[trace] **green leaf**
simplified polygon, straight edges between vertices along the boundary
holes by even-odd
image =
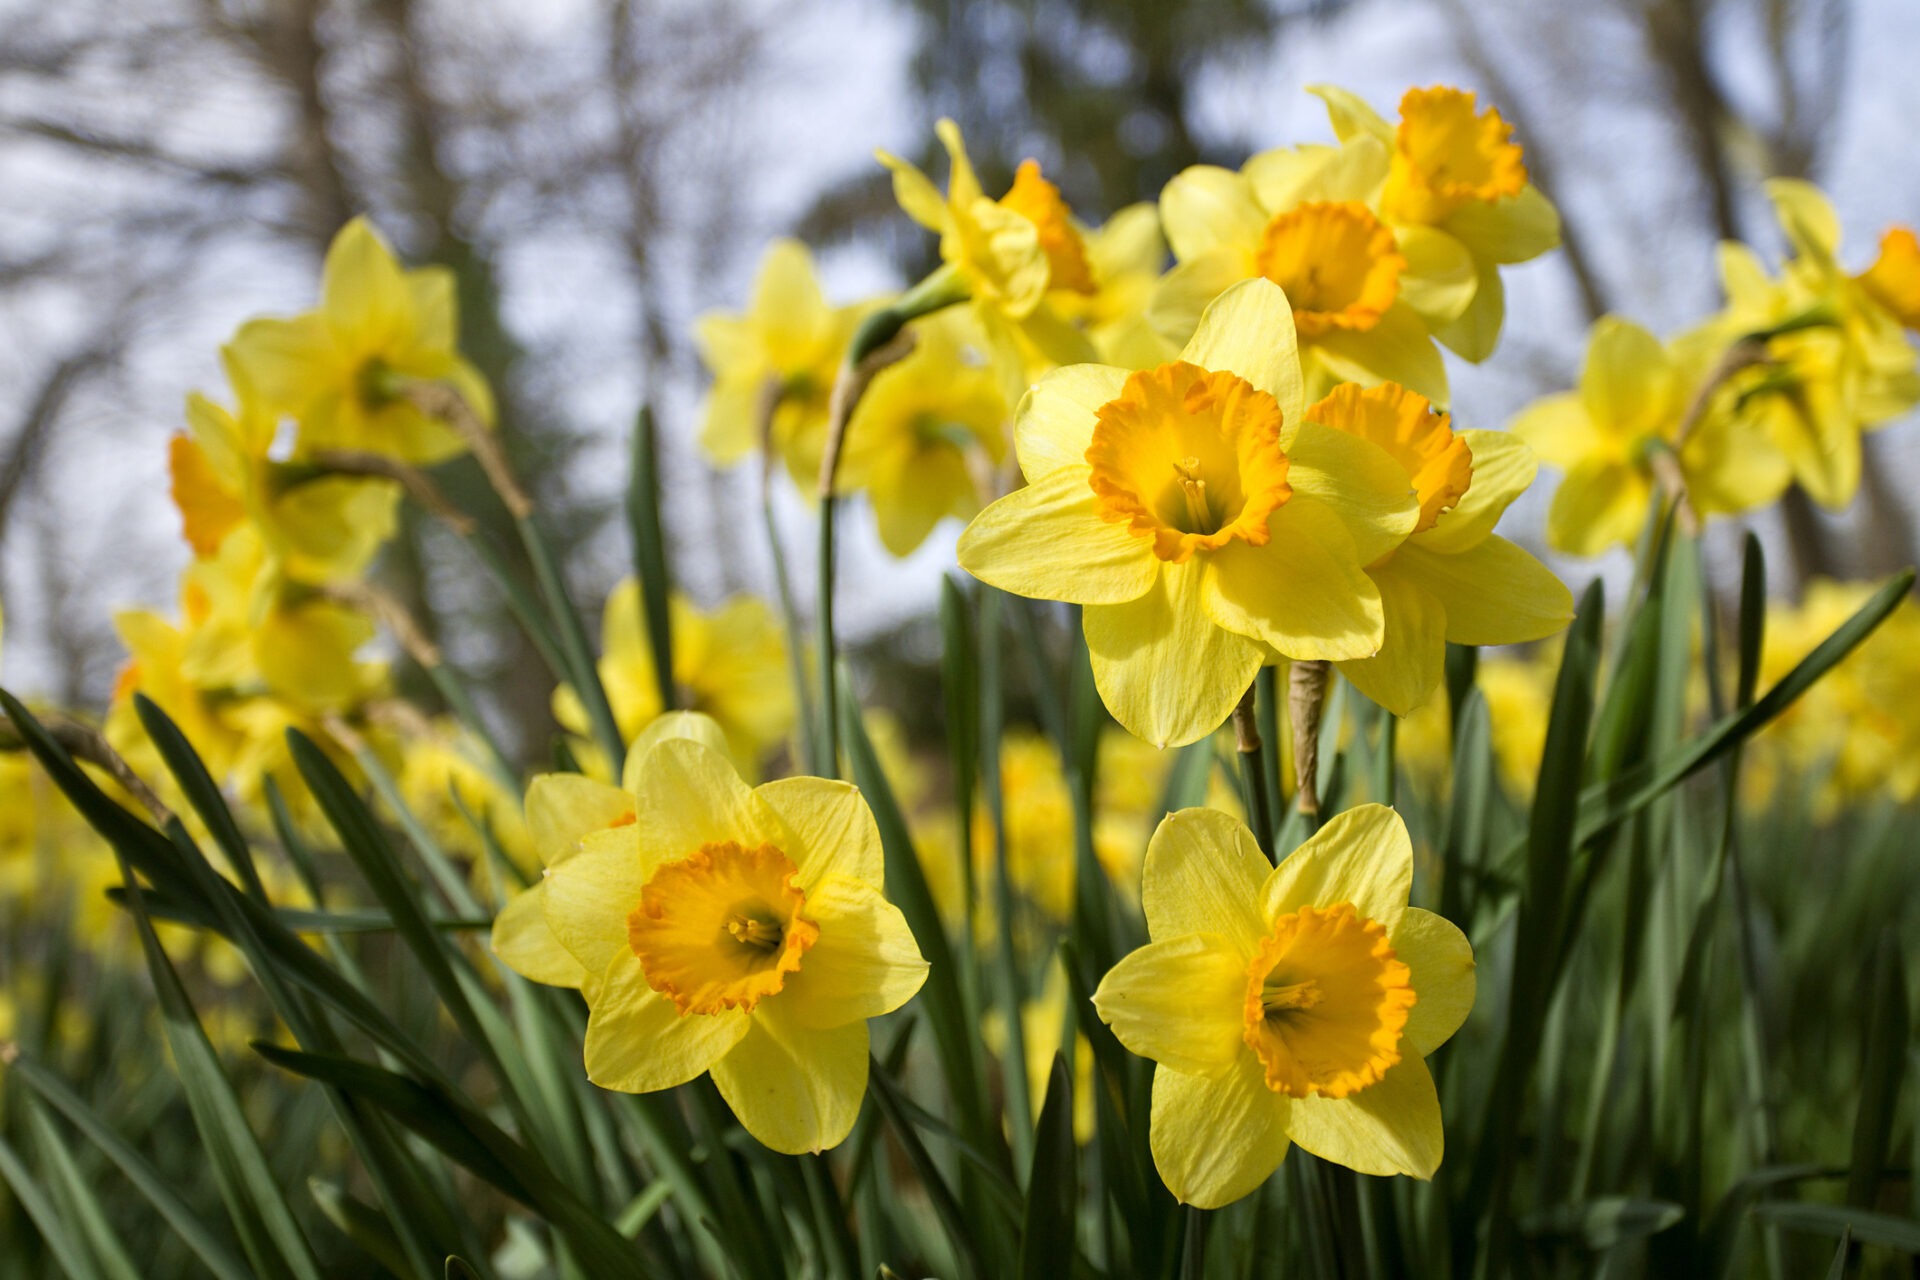
[[[324,1215],[330,1222],[391,1274],[404,1280],[411,1272],[404,1247],[385,1216],[348,1193],[337,1184],[314,1176],[308,1180],[309,1191]]]
[[[1070,1275],[1074,1264],[1078,1191],[1072,1074],[1064,1054],[1056,1051],[1037,1129],[1034,1155],[1026,1190],[1026,1208],[1022,1227],[1019,1274],[1029,1280],[1049,1280]]]
[[[1572,1240],[1597,1253],[1669,1229],[1680,1221],[1685,1214],[1681,1205],[1661,1200],[1637,1200],[1622,1196],[1607,1196],[1576,1204],[1562,1205],[1523,1216],[1520,1225],[1522,1233],[1535,1238]]]
[[[69,1231],[57,1211],[50,1196],[33,1177],[23,1160],[4,1140],[0,1138],[0,1178],[10,1185],[18,1202],[39,1233],[53,1259],[72,1280],[104,1280],[79,1242]]]
[[[1920,1223],[1909,1219],[1852,1207],[1790,1201],[1767,1201],[1756,1205],[1751,1212],[1755,1217],[1788,1229],[1839,1238],[1850,1230],[1854,1241],[1890,1248],[1909,1255],[1920,1255]]]
[[[973,1242],[978,1225],[969,1222],[944,1177],[907,1117],[896,1086],[875,1061],[870,1064],[870,1091],[912,1166],[943,1228],[962,1275],[981,1279],[990,1274],[983,1265]]]
[[[1890,931],[1883,934],[1876,949],[1868,1014],[1863,1026],[1862,1075],[1855,1118],[1846,1199],[1851,1206],[1868,1209],[1875,1203],[1897,1123],[1897,1110],[1909,1046],[1910,1018],[1903,959],[1896,935]]]
[[[1852,1228],[1849,1224],[1842,1232],[1840,1240],[1827,1274],[1827,1280],[1844,1280],[1853,1242]]]
[[[610,775],[617,778],[621,774],[626,745],[621,735],[599,673],[592,646],[579,613],[567,591],[564,574],[550,544],[532,514],[518,517],[515,522],[549,612],[572,685],[585,709],[596,740],[609,761]]]
[[[167,714],[144,694],[136,692],[133,702],[140,721],[157,750],[231,866],[253,897],[264,903],[267,896],[247,844],[219,788],[196,751]]]
[[[670,711],[678,708],[678,691],[675,683],[669,602],[672,583],[669,571],[661,513],[656,421],[651,406],[643,405],[638,413],[633,434],[630,474],[625,506],[642,606],[642,617],[648,635],[657,688],[663,710]]]

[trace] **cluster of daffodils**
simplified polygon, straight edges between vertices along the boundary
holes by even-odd
[[[1606,316],[1593,327],[1577,391],[1548,397],[1525,410],[1511,428],[1564,473],[1548,516],[1548,541],[1558,550],[1590,556],[1636,540],[1661,489],[1684,495],[1698,516],[1734,514],[1771,504],[1793,485],[1829,511],[1847,507],[1860,485],[1863,435],[1920,405],[1920,357],[1904,331],[1920,328],[1920,242],[1903,227],[1887,231],[1874,261],[1857,275],[1841,266],[1841,231],[1833,207],[1815,187],[1798,180],[1776,180],[1767,187],[1790,253],[1775,277],[1749,246],[1728,242],[1719,248],[1725,310],[1665,343],[1625,318]]]

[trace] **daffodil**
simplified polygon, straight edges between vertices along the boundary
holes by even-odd
[[[883,895],[883,858],[876,825],[858,789],[840,782],[795,777],[749,789],[728,763],[717,724],[688,713],[663,719],[631,750],[626,789],[538,780],[529,796],[529,820],[547,866],[544,880],[503,912],[493,936],[497,955],[530,978],[580,988],[589,1006],[584,1058],[589,1079],[606,1088],[638,1093],[670,1088],[708,1072],[747,1132],[774,1150],[794,1154],[831,1148],[849,1133],[864,1097],[869,1056],[868,1020],[904,1005],[923,983],[927,967],[903,918]]]
[[[1386,634],[1378,656],[1339,662],[1340,672],[1373,701],[1402,717],[1426,700],[1442,681],[1446,644],[1499,645],[1540,639],[1563,628],[1573,615],[1568,588],[1528,552],[1492,532],[1503,512],[1529,485],[1537,468],[1530,449],[1513,435],[1488,431],[1454,431],[1449,414],[1433,412],[1427,399],[1391,383],[1368,389],[1346,383],[1306,411],[1307,419],[1379,445],[1402,467],[1420,503],[1420,516],[1407,540],[1366,567],[1381,594]]]
[[[458,353],[455,278],[444,266],[405,270],[365,218],[355,218],[338,233],[325,256],[320,307],[289,319],[262,318],[243,325],[228,348],[233,365],[258,394],[261,411],[274,418],[289,416],[297,423],[295,460],[324,448],[380,453],[421,465],[445,460],[464,448],[458,434],[408,401],[402,390],[408,381],[444,384],[457,392],[483,422],[491,423],[494,405],[485,379]]]
[[[1305,146],[1257,154],[1238,172],[1211,166],[1192,166],[1169,182],[1160,197],[1162,221],[1177,264],[1162,280],[1149,306],[1149,319],[1167,338],[1183,342],[1192,334],[1206,304],[1237,282],[1261,277],[1280,286],[1291,303],[1308,396],[1319,397],[1340,382],[1399,382],[1443,403],[1449,398],[1446,372],[1432,333],[1459,315],[1471,300],[1475,277],[1463,251],[1447,252],[1448,240],[1417,230],[1404,233],[1384,220],[1377,208],[1390,166],[1386,145],[1363,135],[1337,147]]]
[[[960,130],[951,119],[941,119],[935,130],[950,160],[948,187],[944,196],[919,168],[884,151],[876,156],[891,172],[895,197],[907,216],[940,236],[939,252],[955,298],[969,298],[979,317],[1009,401],[1016,400],[1034,374],[1051,366],[1093,359],[1090,341],[1051,304],[1051,294],[1092,295],[1097,289],[1082,232],[1058,190],[1030,158],[1019,166],[1011,189],[997,201],[986,196],[968,156]]]
[[[1016,594],[1084,604],[1084,628],[1099,692],[1121,726],[1157,745],[1191,743],[1222,724],[1262,664],[1279,656],[1339,660],[1371,656],[1384,636],[1380,597],[1363,568],[1403,540],[1418,518],[1419,506],[1401,468],[1375,444],[1302,420],[1303,394],[1290,305],[1273,283],[1256,279],[1232,288],[1211,306],[1179,360],[1141,371],[1082,365],[1050,374],[1029,393],[1016,418],[1014,443],[1028,486],[998,501],[977,517],[959,542],[960,563],[982,580]]]
[[[1541,459],[1565,471],[1548,512],[1547,540],[1556,551],[1585,556],[1598,555],[1614,545],[1631,545],[1646,522],[1659,484],[1654,454],[1671,454],[1696,510],[1704,514],[1742,511],[1775,499],[1790,479],[1786,461],[1751,426],[1725,416],[1703,420],[1683,442],[1679,437],[1690,403],[1713,355],[1692,335],[1668,347],[1638,325],[1617,316],[1605,316],[1593,326],[1577,391],[1547,396],[1524,409],[1509,426]]]
[[[750,775],[791,730],[797,715],[788,674],[784,632],[768,606],[756,598],[740,595],[707,612],[676,593],[669,602],[675,680],[684,708],[702,712],[721,726],[736,766]],[[602,619],[603,652],[597,667],[622,737],[631,740],[663,712],[650,644],[643,618],[638,581],[627,577],[610,593]],[[553,713],[562,726],[578,736],[589,729],[584,708],[571,686],[560,686],[553,695]],[[585,758],[594,753],[584,742],[575,748]]]
[[[1162,1180],[1180,1201],[1203,1208],[1218,1208],[1253,1192],[1278,1167],[1292,1142],[1323,1159],[1369,1174],[1430,1178],[1441,1161],[1443,1142],[1439,1099],[1424,1059],[1455,1033],[1472,1008],[1475,991],[1473,950],[1455,925],[1408,904],[1413,850],[1397,814],[1369,804],[1340,815],[1276,867],[1270,867],[1244,825],[1207,809],[1186,809],[1162,821],[1147,852],[1142,895],[1151,943],[1120,960],[1092,997],[1098,1013],[1128,1050],[1155,1061],[1149,1143]]]
[[[997,465],[1006,454],[1009,407],[980,347],[978,326],[966,311],[946,311],[926,317],[914,326],[917,340],[913,354],[875,376],[862,397],[849,426],[841,474],[847,489],[864,491],[874,511],[882,543],[894,555],[903,557],[916,550],[943,517],[971,518],[981,508],[980,485],[973,468]]]
[[[1176,357],[1179,348],[1153,327],[1146,313],[1169,253],[1156,204],[1142,202],[1122,208],[1100,226],[1084,233],[1086,255],[1095,287],[1092,293],[1063,292],[1053,302],[1059,312],[1082,327],[1094,344],[1099,362],[1131,369],[1150,368]]]
[[[276,427],[241,381],[235,380],[239,409],[235,413],[195,392],[185,406],[188,430],[171,439],[169,456],[172,496],[182,516],[184,535],[198,558],[214,557],[228,534],[242,522],[251,522],[290,578],[319,583],[358,576],[393,533],[397,522],[398,484],[387,479],[329,474],[309,466],[283,464],[268,459]]]
[[[748,310],[738,314],[709,312],[698,320],[694,333],[702,357],[714,379],[704,410],[700,436],[701,448],[715,464],[726,467],[770,445],[803,493],[813,494],[826,435],[830,397],[841,359],[863,308],[830,306],[821,290],[808,249],[796,240],[780,239],[771,243],[762,259]],[[769,441],[760,439],[769,396],[774,396]]]

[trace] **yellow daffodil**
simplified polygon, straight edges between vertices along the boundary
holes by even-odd
[[[169,455],[172,496],[182,516],[184,535],[198,558],[214,557],[230,531],[243,522],[251,522],[290,578],[318,583],[358,576],[396,529],[399,485],[385,479],[327,474],[312,468],[269,461],[275,423],[258,409],[254,397],[236,382],[240,406],[237,414],[196,393],[189,396],[186,411],[188,431],[172,438]]]
[[[457,351],[455,276],[443,266],[405,270],[365,218],[355,218],[338,233],[326,254],[320,307],[290,319],[261,318],[243,325],[228,348],[232,363],[259,396],[261,411],[274,418],[290,415],[298,424],[295,459],[328,448],[380,453],[423,465],[443,460],[463,450],[460,436],[404,399],[399,386],[409,381],[445,384],[458,392],[483,422],[492,423],[493,402],[485,380]]]
[[[794,724],[796,710],[789,678],[784,631],[767,605],[754,597],[734,597],[709,613],[676,593],[669,602],[675,680],[684,707],[710,716],[722,727],[735,765],[751,776],[769,751],[784,741]],[[636,580],[629,578],[620,581],[608,598],[602,622],[603,652],[597,667],[622,737],[631,739],[663,712]],[[572,687],[562,686],[553,693],[553,712],[561,725],[578,736],[589,731],[585,711]],[[585,743],[575,746],[583,761],[594,753]]]
[[[1432,293],[1422,310],[1434,323],[1434,336],[1462,357],[1478,363],[1495,347],[1504,317],[1504,289],[1498,266],[1531,260],[1558,246],[1560,219],[1552,204],[1529,181],[1522,149],[1495,108],[1478,109],[1475,93],[1444,86],[1409,89],[1402,99],[1398,124],[1390,124],[1352,93],[1327,85],[1309,89],[1326,102],[1336,135],[1345,146],[1367,138],[1390,150],[1389,170],[1379,197],[1379,213],[1405,245],[1410,260],[1425,263],[1419,287]]]
[[[700,436],[701,448],[716,465],[729,466],[770,444],[804,494],[813,494],[827,429],[829,402],[837,371],[862,307],[831,307],[821,290],[808,249],[796,240],[774,240],[763,257],[747,312],[736,314],[711,312],[699,318],[694,333],[703,359],[714,378],[705,407]],[[759,438],[769,395],[777,395],[768,442]]]
[[[882,543],[895,557],[914,552],[943,517],[971,518],[981,508],[980,485],[972,469],[978,464],[998,465],[1006,451],[1009,407],[981,349],[977,323],[965,311],[947,311],[927,317],[915,324],[916,347],[905,360],[882,371],[867,387],[848,428],[841,478],[849,489],[864,491],[874,511]]]
[[[628,790],[540,779],[529,796],[529,821],[547,867],[545,878],[496,921],[494,946],[504,961],[533,979],[580,987],[590,1009],[584,1056],[589,1077],[604,1088],[641,1093],[674,1087],[707,1072],[749,1133],[776,1151],[794,1154],[831,1148],[849,1133],[864,1097],[869,1051],[867,1020],[901,1007],[923,983],[927,968],[904,918],[883,896],[883,859],[877,828],[858,790],[844,783],[796,777],[749,789],[727,762],[718,725],[697,715],[660,720],[629,753]]]
[[[1366,567],[1382,598],[1386,634],[1378,655],[1339,663],[1340,672],[1373,701],[1402,717],[1426,700],[1442,681],[1446,644],[1499,645],[1540,639],[1563,628],[1573,615],[1570,591],[1532,555],[1492,531],[1504,511],[1529,485],[1537,468],[1531,450],[1513,435],[1488,431],[1454,431],[1448,414],[1433,412],[1427,399],[1391,383],[1370,390],[1346,383],[1306,411],[1306,419],[1375,443],[1401,465],[1420,502],[1419,519],[1407,540]]]
[[[1396,381],[1443,403],[1449,398],[1445,368],[1431,335],[1436,327],[1457,317],[1470,302],[1475,276],[1463,249],[1419,229],[1402,233],[1381,216],[1377,206],[1390,166],[1386,145],[1363,135],[1337,147],[1304,146],[1254,155],[1239,172],[1211,166],[1190,167],[1168,183],[1160,198],[1162,221],[1177,264],[1162,280],[1149,306],[1149,319],[1168,339],[1186,341],[1207,304],[1234,283],[1260,277],[1279,284],[1292,304],[1307,395],[1318,398],[1339,382]]]
[[[1185,744],[1222,724],[1262,664],[1277,656],[1341,660],[1372,655],[1384,635],[1380,598],[1363,568],[1405,538],[1418,518],[1418,505],[1402,469],[1375,444],[1302,420],[1303,394],[1290,305],[1273,283],[1255,279],[1232,288],[1212,305],[1178,360],[1143,372],[1100,366],[1069,367],[1047,377],[1025,398],[1015,422],[1016,451],[1028,485],[985,510],[960,539],[960,562],[980,579],[1016,594],[1081,603],[1096,685],[1121,726],[1157,745]]]
[[[1099,362],[1129,369],[1151,368],[1176,357],[1179,349],[1149,323],[1146,312],[1169,254],[1156,205],[1142,202],[1121,209],[1099,227],[1085,233],[1086,254],[1096,289],[1089,294],[1060,293],[1054,304],[1062,314],[1081,326],[1094,344]]]
[[[1161,822],[1146,855],[1142,895],[1151,943],[1120,960],[1093,995],[1097,1012],[1130,1051],[1155,1061],[1149,1141],[1161,1178],[1180,1201],[1203,1208],[1221,1207],[1254,1191],[1278,1167],[1290,1144],[1363,1173],[1431,1178],[1442,1157],[1441,1108],[1424,1059],[1452,1035],[1471,1011],[1475,990],[1473,950],[1458,929],[1439,916],[1408,906],[1413,854],[1404,825],[1392,810],[1371,804],[1341,814],[1276,867],[1270,867],[1244,825],[1211,810],[1185,809]]]
[[[907,161],[882,151],[876,157],[891,171],[894,195],[907,216],[940,236],[940,255],[956,297],[971,298],[1009,401],[1016,401],[1033,375],[1051,366],[1093,359],[1091,342],[1051,304],[1051,294],[1091,295],[1097,290],[1082,232],[1060,194],[1031,158],[1019,165],[1012,188],[997,202],[985,195],[968,156],[960,130],[952,120],[941,119],[935,129],[950,162],[948,191],[943,195],[924,173]]]

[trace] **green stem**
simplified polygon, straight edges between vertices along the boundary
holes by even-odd
[[[515,523],[558,632],[558,638],[575,688],[585,709],[594,736],[608,760],[611,777],[618,780],[623,770],[625,748],[583,624],[566,591],[563,575],[551,546],[530,513],[516,518]]]
[[[1255,706],[1258,679],[1247,688],[1232,714],[1246,797],[1249,821],[1258,844],[1270,863],[1275,862],[1274,839],[1275,832],[1268,796],[1263,758],[1263,744],[1257,722]]]

